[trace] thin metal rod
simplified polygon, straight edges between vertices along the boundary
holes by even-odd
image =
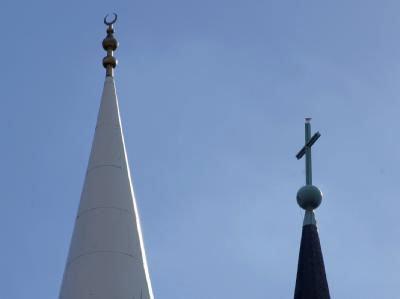
[[[306,120],[305,127],[305,140],[306,148],[305,146],[306,153],[306,157],[305,161],[306,165],[306,185],[312,185],[312,170],[311,151],[311,146],[307,146],[307,144],[309,141],[311,137],[311,125],[309,120]]]

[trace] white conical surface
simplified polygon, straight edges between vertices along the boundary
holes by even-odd
[[[137,207],[132,187],[130,173],[125,148],[114,81],[112,77],[106,77],[92,148],[69,253],[60,293],[60,299],[153,299],[151,285],[148,272]]]

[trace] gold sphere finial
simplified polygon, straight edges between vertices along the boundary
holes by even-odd
[[[107,14],[104,18],[104,24],[108,26],[107,31],[107,35],[104,39],[102,43],[103,47],[104,50],[107,51],[107,55],[103,59],[103,65],[105,69],[106,67],[106,76],[113,76],[113,70],[117,65],[117,59],[113,56],[113,52],[117,49],[118,45],[118,42],[113,35],[114,34],[114,30],[113,25],[117,21],[118,15],[115,13],[113,13],[114,17],[111,21],[108,21],[107,19],[109,15]]]

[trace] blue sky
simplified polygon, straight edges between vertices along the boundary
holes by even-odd
[[[313,116],[313,131],[319,130],[322,136],[313,150],[314,182],[324,193],[323,203],[316,213],[332,298],[398,298],[400,273],[399,179],[400,159],[399,111],[400,79],[400,25],[398,1],[243,1],[191,1],[6,1],[0,3],[2,14],[2,107],[0,114],[2,133],[1,209],[0,226],[0,297],[8,299],[57,299],[90,149],[104,77],[101,59],[105,55],[100,44],[106,32],[102,20],[106,12],[115,11],[120,15],[115,31],[121,46],[116,53],[120,62],[116,78],[126,142],[142,223],[155,296],[161,299],[268,298],[285,299],[293,296],[303,213],[296,203],[295,194],[304,181],[304,164],[294,157],[304,141],[303,118]]]

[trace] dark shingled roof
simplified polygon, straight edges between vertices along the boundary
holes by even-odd
[[[318,232],[316,225],[312,224],[303,226],[297,273],[295,292],[294,299],[330,299],[329,290],[325,270]]]

